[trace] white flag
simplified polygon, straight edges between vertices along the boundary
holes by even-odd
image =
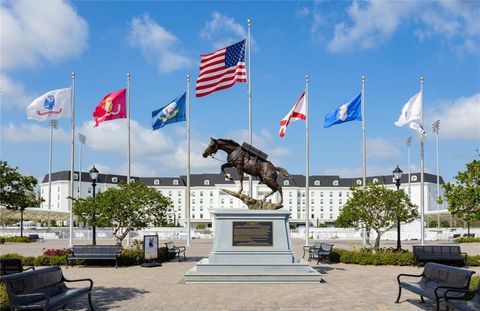
[[[280,122],[280,129],[279,133],[280,137],[284,137],[286,130],[286,128],[291,121],[302,120],[306,120],[306,113],[305,96],[305,92],[303,92],[292,109],[289,112]]]
[[[415,95],[406,103],[402,109],[402,112],[399,118],[394,124],[399,127],[409,124],[409,127],[417,131],[417,132],[422,139],[426,137],[426,133],[421,123],[422,121],[422,117],[423,95],[421,91]]]
[[[65,88],[48,92],[41,96],[37,98],[28,106],[26,110],[28,119],[34,119],[32,120],[42,121],[54,119],[66,118],[71,117],[70,107],[71,95],[71,88]]]

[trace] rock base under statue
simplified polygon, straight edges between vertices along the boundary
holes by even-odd
[[[255,210],[233,209],[222,209],[213,212],[215,227],[215,237],[213,247],[208,258],[203,259],[194,267],[185,274],[185,283],[206,282],[319,282],[323,279],[320,273],[312,268],[304,261],[296,257],[292,249],[288,221],[290,212],[283,210]]]

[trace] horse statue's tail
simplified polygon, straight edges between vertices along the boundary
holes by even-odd
[[[279,167],[275,167],[276,169],[280,174],[283,178],[287,179],[292,180],[293,178],[288,172],[286,169]]]

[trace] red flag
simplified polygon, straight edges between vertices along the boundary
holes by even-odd
[[[306,120],[306,115],[305,94],[305,90],[301,95],[299,99],[297,101],[295,105],[289,112],[280,122],[280,129],[279,133],[280,137],[284,137],[286,131],[286,127],[288,126],[291,121],[302,120]]]
[[[110,93],[106,95],[95,109],[96,110],[92,113],[96,123],[94,127],[96,127],[102,122],[127,117],[126,108],[126,89],[122,89],[117,91]]]

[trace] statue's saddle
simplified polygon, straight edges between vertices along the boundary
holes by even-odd
[[[265,162],[268,156],[268,155],[260,150],[244,142],[241,147],[242,149],[243,150],[249,154]]]

